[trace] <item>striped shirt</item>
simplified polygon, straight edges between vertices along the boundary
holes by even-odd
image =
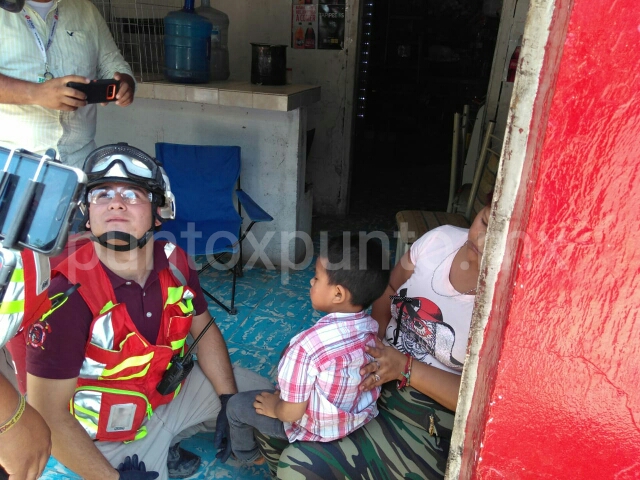
[[[365,345],[374,345],[378,330],[378,322],[362,311],[356,314],[335,313],[324,316],[313,327],[300,333],[291,340],[278,366],[278,380],[281,400],[298,404],[308,400],[306,412],[298,422],[284,424],[289,441],[330,441],[344,437],[373,419],[378,413],[376,402],[380,394],[380,387],[364,393],[357,389],[362,380],[359,370],[372,359],[364,350]]]
[[[58,7],[59,20],[47,56],[50,71],[56,78],[68,75],[80,75],[91,79],[112,78],[116,71],[133,76],[132,72],[119,51],[103,18],[94,5],[87,0],[56,0],[44,21],[30,5],[25,5],[25,11],[32,21],[43,43],[47,44],[54,22],[55,11]],[[65,112],[34,105],[18,105],[0,104],[0,145],[11,148],[16,147],[43,154],[50,147],[56,148],[64,163],[81,167],[87,154],[95,147],[94,139],[96,128],[96,105],[88,105],[73,112]],[[22,13],[11,13],[0,9],[0,73],[6,76],[36,83],[45,72],[44,60],[35,38]]]

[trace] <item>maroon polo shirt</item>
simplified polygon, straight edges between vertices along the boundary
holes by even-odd
[[[65,379],[78,377],[84,359],[85,347],[89,338],[90,326],[93,320],[90,310],[80,295],[76,290],[65,303],[48,317],[42,344],[38,346],[27,345],[27,372],[38,377],[52,379]],[[146,281],[144,288],[135,282],[126,280],[115,274],[101,263],[113,287],[118,303],[126,304],[129,315],[139,331],[151,344],[155,344],[159,331],[162,312],[162,295],[158,273],[169,266],[162,243],[154,242],[154,267]],[[202,293],[197,273],[191,268],[187,285],[196,293],[193,303],[196,315],[202,314],[208,307],[207,302]],[[60,274],[53,279],[49,290],[50,296],[68,290],[71,286],[67,279]]]

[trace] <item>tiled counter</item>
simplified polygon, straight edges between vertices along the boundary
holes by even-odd
[[[136,97],[150,99],[176,101],[182,101],[215,105],[278,111],[290,111],[301,107],[310,105],[320,100],[320,87],[309,85],[296,85],[270,86],[254,85],[249,82],[230,81],[212,82],[205,84],[181,85],[175,84],[165,81],[142,83],[137,84]]]
[[[131,106],[122,108],[112,105],[98,109],[98,127],[96,138],[98,145],[125,141],[154,156],[156,142],[165,142],[204,145],[239,145],[242,150],[242,187],[259,204],[275,218],[273,222],[256,224],[251,231],[254,235],[243,250],[245,261],[252,258],[260,263],[285,265],[303,261],[313,253],[309,251],[311,242],[306,240],[311,231],[311,207],[312,193],[305,185],[307,106],[320,100],[320,87],[309,85],[261,86],[244,82],[225,81],[193,85],[174,84],[167,82],[138,83],[135,100]],[[207,178],[201,178],[193,171],[194,182],[206,182]],[[180,198],[176,207],[180,209]]]

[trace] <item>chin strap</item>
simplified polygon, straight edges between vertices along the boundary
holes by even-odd
[[[97,237],[91,233],[91,240],[96,242],[106,248],[119,252],[132,250],[136,248],[143,248],[152,237],[154,232],[153,229],[149,229],[140,239],[137,239],[133,236],[127,233],[119,231],[109,231]],[[126,244],[113,244],[108,242],[111,240],[119,240],[127,242]]]

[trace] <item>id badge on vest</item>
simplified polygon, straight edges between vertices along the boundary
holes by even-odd
[[[117,404],[111,406],[108,420],[106,430],[108,433],[117,432],[128,431],[132,429],[137,406],[131,402],[127,404]]]

